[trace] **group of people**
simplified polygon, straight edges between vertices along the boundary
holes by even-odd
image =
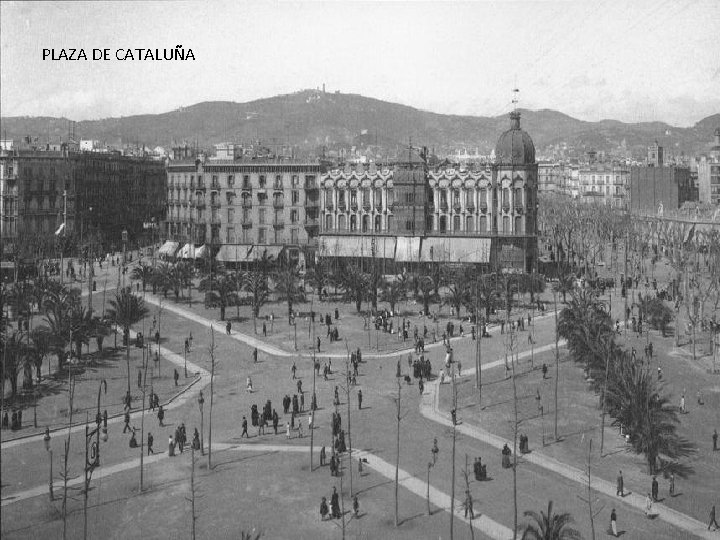
[[[14,431],[21,429],[22,425],[22,410],[20,409],[16,411],[13,410],[10,418],[8,417],[8,413],[6,410],[2,419],[2,429],[10,429]]]

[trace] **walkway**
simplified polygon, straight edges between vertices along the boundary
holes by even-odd
[[[653,508],[659,519],[699,537],[711,539],[718,539],[717,533],[711,533],[703,523],[687,515],[656,503]],[[543,454],[536,449],[532,452],[523,455],[522,459],[537,466],[550,471],[583,486],[587,486],[587,476],[585,472]],[[446,426],[452,426],[450,415],[439,411],[439,380],[426,383],[427,391],[423,394],[420,404],[420,411],[422,415],[431,420]],[[495,435],[476,426],[462,423],[456,426],[457,430],[463,434],[483,442],[500,450],[508,440]],[[591,485],[594,490],[616,500],[616,486],[612,483],[597,477],[592,477]],[[645,497],[640,494],[642,490],[636,490],[617,501],[631,506],[641,511],[645,510]],[[504,365],[504,358],[481,366],[483,370],[500,365]],[[536,349],[535,352],[542,352],[550,348],[554,348],[554,344]],[[518,359],[529,356],[531,352],[527,351],[516,355]],[[464,373],[463,377],[474,375],[476,370],[472,369]]]
[[[160,404],[167,410],[171,410],[182,406],[189,400],[194,398],[196,394],[210,382],[210,373],[204,369],[189,361],[187,363],[189,372],[195,373],[195,379],[191,382],[181,391],[165,402]],[[42,441],[44,437],[42,433],[25,437],[21,437],[2,442],[2,449],[6,450],[23,444]],[[162,358],[184,369],[185,361],[184,357],[165,348],[160,346]],[[75,423],[69,430],[70,434],[85,430],[85,422]],[[108,418],[108,424],[117,423],[124,421],[124,414],[119,414]],[[68,433],[68,427],[63,427],[51,431],[51,433],[60,433],[64,435]],[[131,413],[131,419],[141,419],[142,409]],[[137,332],[131,331],[130,336],[132,340],[136,337]]]

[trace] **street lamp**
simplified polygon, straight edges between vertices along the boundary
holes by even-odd
[[[54,500],[53,489],[53,454],[52,449],[50,444],[51,438],[50,434],[49,427],[46,427],[45,434],[44,438],[43,438],[46,451],[49,453],[49,481],[48,485],[49,489],[49,496],[51,501]]]
[[[102,379],[99,384],[97,400],[96,425],[97,423],[96,433],[97,449],[96,466],[100,466],[100,446],[99,444],[100,440],[106,443],[108,439],[107,428],[107,413],[106,409],[101,417],[100,408],[100,402],[101,394],[103,389],[107,394],[107,384],[105,379]],[[102,421],[102,429],[101,426],[101,419]]]
[[[201,416],[201,429],[200,431],[201,455],[204,455],[204,451],[203,434],[204,433],[203,422],[204,415],[203,412],[204,398],[202,390],[201,390],[198,397],[198,403]]]
[[[428,515],[431,515],[430,500],[430,471],[433,466],[433,462],[429,460],[427,468],[427,489],[426,493],[427,507],[427,511]]]

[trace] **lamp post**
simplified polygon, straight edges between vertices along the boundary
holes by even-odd
[[[430,471],[433,466],[433,462],[429,460],[427,468],[427,488],[426,492],[427,510],[428,515],[431,515],[430,498]]]
[[[53,454],[51,444],[50,446],[51,438],[49,428],[50,427],[46,427],[45,434],[44,438],[43,438],[46,451],[49,453],[49,480],[48,484],[49,490],[49,496],[51,501],[54,500],[53,489]]]
[[[187,347],[184,347],[184,375],[186,379],[187,377]]]
[[[126,251],[127,245],[128,233],[126,229],[123,229],[122,233],[121,234],[123,246],[123,268],[122,272],[123,278],[123,287],[124,285],[125,279],[124,274],[125,270],[125,266],[127,263],[127,255]]]
[[[101,417],[100,408],[100,402],[101,394],[103,389],[107,394],[107,384],[105,379],[102,379],[99,384],[97,403],[96,422],[97,426],[96,430],[97,438],[96,436],[97,448],[96,466],[100,466],[100,440],[106,443],[108,439],[107,428],[107,413],[106,409]],[[102,421],[102,430],[101,427],[101,419]]]
[[[202,390],[201,390],[198,397],[198,404],[201,416],[201,426],[200,435],[201,451],[201,455],[204,455],[204,450],[203,435],[204,431],[203,424],[204,415],[203,412],[204,398]]]

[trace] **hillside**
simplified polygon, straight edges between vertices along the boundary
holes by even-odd
[[[227,140],[247,141],[259,138],[267,142],[290,143],[310,153],[321,148],[378,145],[391,154],[411,138],[414,144],[435,148],[439,154],[462,146],[489,153],[500,133],[508,127],[508,116],[486,117],[442,115],[358,95],[305,90],[300,92],[245,103],[225,102],[204,102],[166,113],[77,122],[75,128],[76,138],[103,140],[111,144],[140,142],[150,146],[160,145],[166,147],[176,142],[195,141],[203,148]],[[593,122],[582,121],[553,110],[522,111],[522,127],[532,135],[540,156],[549,145],[566,144],[580,152],[592,149],[610,151],[624,142],[627,148],[641,154],[646,146],[656,139],[671,152],[691,154],[704,151],[712,139],[713,130],[720,125],[720,113],[706,118],[689,128],[678,128],[659,122],[630,124],[612,120]],[[19,139],[26,135],[39,136],[39,141],[67,139],[68,120],[64,118],[32,117],[8,117],[0,119],[0,130],[4,137]]]

